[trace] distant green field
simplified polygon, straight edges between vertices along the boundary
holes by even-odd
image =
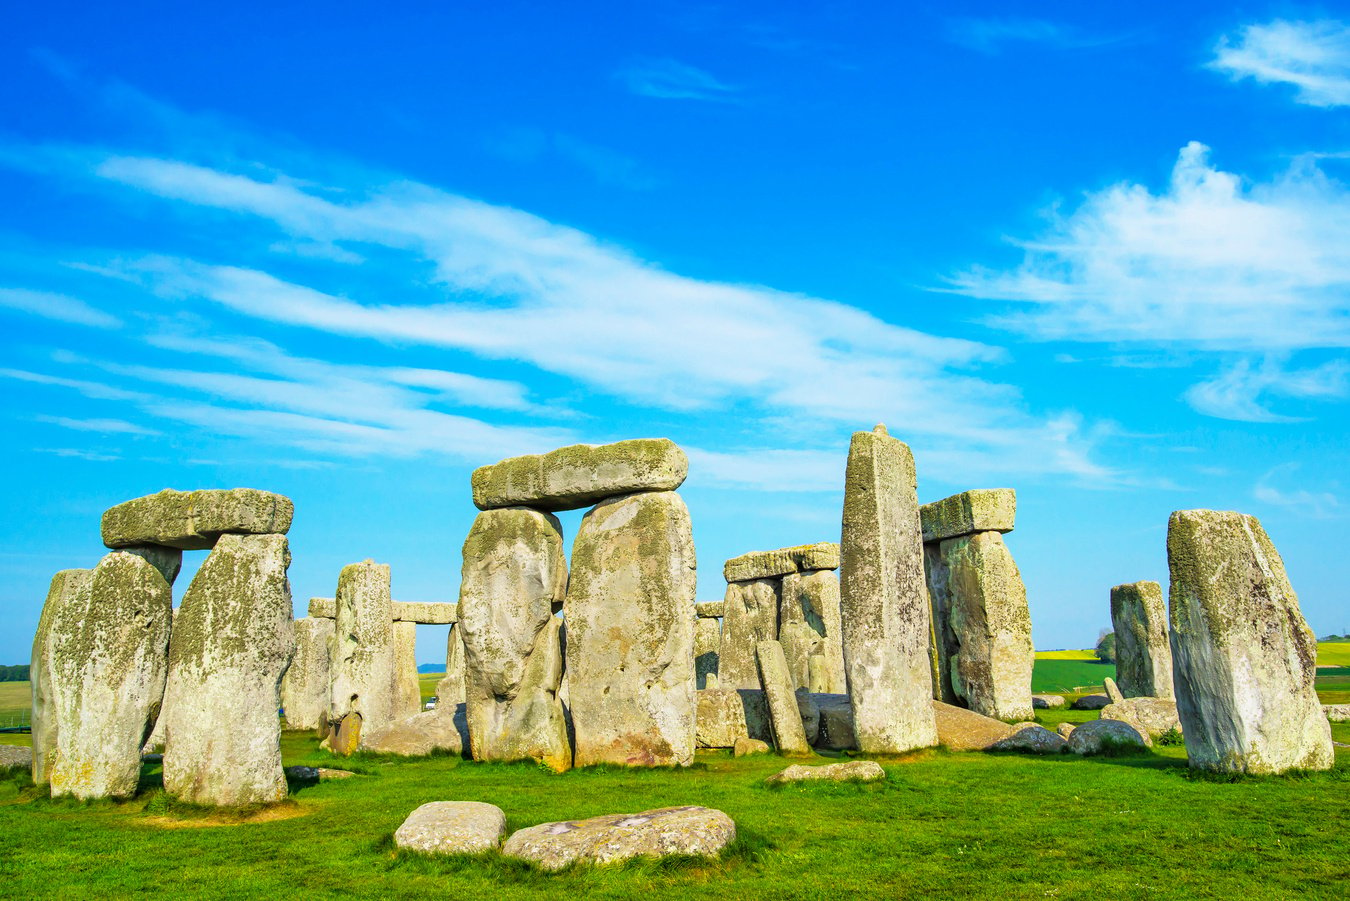
[[[1068,694],[1102,692],[1103,680],[1108,677],[1114,678],[1116,671],[1114,665],[1102,663],[1094,660],[1066,659],[1043,659],[1038,656],[1033,666],[1032,693]]]
[[[1350,666],[1350,642],[1322,642],[1318,644],[1318,666]]]
[[[1080,649],[1076,650],[1065,650],[1037,651],[1034,657],[1038,660],[1096,660],[1095,650],[1091,649]]]
[[[0,728],[8,725],[11,721],[26,720],[31,706],[31,682],[22,682],[0,682]]]

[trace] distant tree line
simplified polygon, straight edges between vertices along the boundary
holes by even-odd
[[[1116,637],[1114,632],[1108,632],[1100,638],[1095,650],[1096,657],[1103,662],[1115,664],[1116,655]]]
[[[28,681],[29,677],[30,665],[0,665],[0,682],[11,682]]]

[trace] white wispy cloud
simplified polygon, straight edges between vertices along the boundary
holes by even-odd
[[[1267,357],[1259,362],[1243,358],[1223,369],[1215,378],[1192,386],[1186,393],[1186,399],[1196,411],[1220,418],[1253,422],[1295,422],[1301,418],[1278,414],[1270,410],[1264,398],[1271,397],[1326,400],[1344,398],[1350,391],[1350,362],[1336,360],[1308,369],[1285,369],[1281,359]]]
[[[40,415],[35,418],[39,421],[77,431],[88,431],[106,434],[157,435],[161,432],[124,420],[108,418],[97,418],[81,419],[57,416]]]
[[[1286,481],[1301,468],[1298,463],[1286,463],[1275,467],[1263,474],[1254,487],[1252,494],[1256,500],[1275,506],[1295,510],[1302,515],[1317,519],[1326,519],[1340,516],[1343,508],[1339,498],[1333,492],[1310,490],[1301,487],[1289,488],[1278,488],[1272,482],[1279,480]]]
[[[65,322],[99,328],[116,328],[122,324],[117,318],[76,298],[61,294],[17,288],[0,288],[0,307]]]
[[[703,69],[671,59],[648,59],[636,62],[617,73],[619,79],[630,92],[642,96],[663,99],[683,99],[726,102],[736,101],[739,89],[722,81]]]
[[[1208,67],[1227,74],[1234,82],[1250,78],[1262,84],[1286,84],[1295,87],[1294,99],[1300,104],[1328,108],[1350,105],[1350,23],[1328,19],[1315,21],[1276,20],[1265,23],[1247,25],[1220,39]]]

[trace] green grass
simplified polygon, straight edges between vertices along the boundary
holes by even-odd
[[[405,762],[362,756],[343,762],[317,750],[309,734],[285,734],[285,762],[348,766],[364,776],[297,789],[275,820],[221,816],[171,803],[158,788],[158,768],[146,766],[142,794],[131,802],[82,804],[43,798],[20,777],[0,781],[0,882],[6,897],[126,897],[154,892],[169,897],[531,898],[832,899],[855,897],[1185,897],[1240,898],[1342,897],[1348,870],[1343,825],[1350,820],[1350,759],[1342,750],[1331,774],[1225,782],[1190,776],[1180,749],[1101,759],[927,752],[886,763],[887,781],[876,786],[826,785],[769,789],[762,780],[788,763],[776,757],[731,758],[724,752],[700,754],[698,766],[684,771],[592,768],[555,776],[533,765],[476,764],[445,756]],[[509,830],[547,821],[699,803],[727,811],[739,826],[736,844],[719,861],[642,862],[614,868],[576,868],[553,876],[493,854],[478,858],[434,859],[397,853],[390,838],[400,821],[421,802],[451,799],[488,801],[506,810]],[[1065,711],[1045,721],[1082,720],[1096,715]]]
[[[1115,666],[1094,660],[1064,659],[1043,659],[1038,656],[1033,665],[1032,693],[1075,694],[1101,692],[1105,677],[1115,677]]]

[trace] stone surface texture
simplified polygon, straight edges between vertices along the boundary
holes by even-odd
[[[1117,682],[1125,698],[1138,697],[1173,698],[1172,661],[1168,632],[1167,614],[1160,584],[1150,580],[1114,586],[1110,592],[1110,608],[1116,640],[1116,660]]]
[[[807,740],[798,703],[781,644],[775,641],[764,641],[757,644],[756,652],[766,699],[768,703],[775,744],[780,752],[790,756],[811,755],[811,748]]]
[[[828,750],[849,750],[858,747],[854,727],[852,704],[848,695],[841,693],[817,693],[812,695],[812,699],[818,711],[819,721],[816,746]]]
[[[378,729],[366,730],[360,738],[360,749],[366,751],[406,756],[425,756],[437,751],[447,751],[454,754],[462,753],[461,735],[455,720],[454,707],[439,708],[422,712]]]
[[[747,737],[764,740],[773,738],[768,704],[763,691],[758,690],[717,688],[697,691],[697,703],[696,744],[702,748],[732,748],[739,737]]]
[[[421,710],[420,680],[416,660],[416,622],[396,621],[391,624],[391,635],[394,661],[391,690],[394,721],[400,721],[416,714]]]
[[[724,812],[703,807],[687,806],[665,808],[632,814],[614,814],[582,820],[540,824],[514,832],[501,848],[504,855],[532,861],[545,870],[555,870],[580,861],[604,864],[640,857],[662,857],[672,855],[715,856],[736,837],[735,823]]]
[[[1172,730],[1183,731],[1179,717],[1177,703],[1170,699],[1142,697],[1134,697],[1115,702],[1101,709],[1100,718],[1118,720],[1130,725],[1151,741]]]
[[[309,617],[318,618],[327,618],[332,619],[336,617],[336,598],[313,597],[309,599],[307,610]]]
[[[577,765],[605,762],[640,765],[690,765],[695,747],[694,606],[696,583],[695,552],[688,510],[678,494],[666,491],[635,494],[606,500],[585,514],[575,540],[565,606],[567,629],[566,656]]]
[[[472,475],[473,501],[480,510],[516,506],[527,506],[550,512],[584,508],[605,499],[641,491],[674,491],[684,482],[688,471],[688,458],[675,443],[665,438],[628,440],[606,445],[572,445],[545,454],[516,457],[476,469]]]
[[[1032,696],[1033,708],[1040,709],[1057,709],[1065,707],[1066,700],[1062,695],[1042,694],[1037,694]]]
[[[63,623],[63,630],[74,629],[79,620],[67,616],[63,611],[69,605],[77,611],[76,617],[82,617],[88,606],[93,570],[71,569],[57,572],[52,578],[33,642],[30,661],[32,780],[38,786],[49,782],[52,763],[55,757],[59,730],[59,715],[52,664],[52,623],[59,621]]]
[[[168,584],[172,587],[181,569],[182,563],[182,549],[155,545],[134,545],[121,548],[119,550],[139,556],[146,560],[158,571]]]
[[[728,583],[725,596],[718,670],[718,685],[722,688],[757,689],[761,687],[755,654],[755,646],[759,641],[774,640],[778,637],[779,593],[782,584],[777,579],[762,579],[753,581]]]
[[[706,601],[696,602],[695,608],[697,617],[704,618],[722,618],[724,614],[724,601],[719,600],[717,601]]]
[[[0,770],[15,769],[31,769],[34,764],[34,753],[32,748],[8,745],[0,745]]]
[[[934,711],[939,742],[950,751],[990,750],[999,742],[1013,735],[1016,729],[1006,723],[963,708],[933,700],[931,704]]]
[[[440,801],[423,804],[411,813],[394,833],[394,844],[400,848],[435,855],[460,854],[475,854],[498,847],[506,826],[505,813],[499,808],[488,803],[469,801]]]
[[[884,770],[876,761],[857,760],[823,765],[792,765],[765,780],[770,785],[812,781],[847,782],[867,782],[883,780],[887,777]]]
[[[226,535],[222,536],[191,582],[173,624],[165,702],[165,747],[163,769],[165,792],[176,798],[200,805],[237,806],[280,801],[288,794],[280,753],[280,685],[294,650],[291,597],[287,573],[291,555],[283,535]]]
[[[564,666],[559,636],[560,623],[553,615],[554,605],[563,601],[568,579],[560,524],[553,515],[522,507],[487,510],[478,515],[464,544],[459,609],[465,656],[466,706],[473,757],[478,760],[538,759],[557,771],[569,769],[572,757],[562,703],[558,696]]]
[[[930,612],[929,659],[934,699],[951,704],[962,703],[953,686],[952,672],[960,646],[950,624],[951,604],[949,574],[941,551],[942,541],[924,543],[924,565]]]
[[[118,548],[150,544],[190,550],[210,549],[222,534],[284,534],[289,530],[293,516],[293,505],[290,499],[275,493],[253,489],[213,489],[184,492],[167,489],[155,494],[124,502],[105,511],[102,518],[102,539],[107,547]]]
[[[1026,753],[1049,754],[1059,753],[1065,749],[1067,743],[1065,738],[1037,724],[1021,724],[1010,736],[995,742],[990,749],[1000,751],[1014,751]]]
[[[463,629],[456,624],[451,629],[447,637],[447,645],[445,675],[437,682],[436,692],[438,708],[445,704],[451,707],[466,703],[465,651],[463,641]]]
[[[328,746],[337,754],[351,753],[359,744],[361,729],[381,729],[398,721],[394,690],[396,676],[394,634],[391,612],[390,566],[367,561],[346,565],[340,572],[335,602],[335,631],[328,723],[332,732]]]
[[[1077,725],[1067,737],[1067,750],[1078,755],[1088,756],[1102,753],[1108,746],[1145,748],[1150,745],[1150,741],[1129,724],[1116,720],[1100,719]]]
[[[1323,705],[1323,711],[1329,721],[1337,723],[1350,722],[1350,704],[1339,704],[1337,705]]]
[[[841,580],[843,648],[859,749],[868,753],[898,753],[938,743],[932,708],[929,649],[931,618],[923,568],[923,556],[913,457],[908,446],[888,435],[880,425],[875,431],[853,434],[846,471],[841,550]]]
[[[719,658],[721,639],[721,623],[716,619],[701,616],[696,618],[694,644],[696,688],[700,690],[710,687],[716,687],[720,684],[717,677],[719,666]],[[712,678],[713,686],[708,685],[710,675]]]
[[[780,589],[779,626],[779,640],[783,646],[794,686],[819,692],[842,693],[846,691],[841,625],[840,591],[838,577],[833,571],[819,570],[787,575],[783,578]],[[811,683],[810,662],[813,656],[820,657],[816,686]]]
[[[294,621],[295,653],[282,681],[281,698],[288,730],[319,730],[326,720],[330,697],[332,644],[334,640],[334,619],[306,617]]]
[[[820,542],[812,544],[766,551],[751,552],[726,561],[723,571],[724,577],[728,582],[748,581],[776,577],[798,572],[834,570],[839,567],[840,552],[839,545],[831,542]]]
[[[140,776],[141,748],[159,713],[164,694],[172,613],[171,589],[158,570],[142,557],[115,551],[102,558],[85,583],[83,577],[72,577],[70,596],[55,609],[48,631],[49,667],[44,675],[50,680],[56,711],[55,753],[48,773],[52,797],[72,796],[78,799],[123,798],[134,795]]]
[[[1315,690],[1316,639],[1303,617],[1280,556],[1256,518],[1233,512],[1195,510],[1172,513],[1167,542],[1170,575],[1170,631],[1178,709],[1191,767],[1215,771],[1260,774],[1329,769],[1334,761],[1330,730]]]
[[[1076,699],[1070,704],[1070,709],[1077,710],[1099,710],[1111,703],[1111,699],[1107,695],[1101,694],[1087,694]]]
[[[391,605],[391,617],[396,621],[419,624],[442,625],[458,622],[458,608],[456,604],[443,602],[411,602],[393,601]]]
[[[925,505],[921,509],[923,540],[928,543],[983,532],[1008,532],[1013,530],[1016,510],[1016,497],[1014,489],[974,489]]]
[[[770,744],[763,740],[740,736],[735,741],[733,747],[733,756],[737,758],[758,754],[766,754],[771,752],[772,748]]]

